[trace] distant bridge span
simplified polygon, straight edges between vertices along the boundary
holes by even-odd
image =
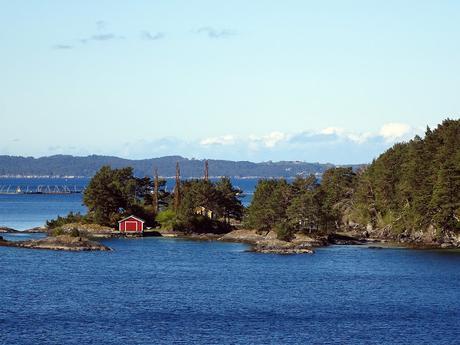
[[[82,188],[78,188],[75,186],[71,187],[64,185],[59,186],[57,185],[53,186],[47,185],[40,185],[36,187],[24,187],[8,185],[0,185],[0,194],[5,195],[5,194],[9,195],[16,194],[52,194],[56,195],[61,194],[80,194],[85,190]]]

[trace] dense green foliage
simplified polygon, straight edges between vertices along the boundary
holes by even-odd
[[[243,213],[243,207],[240,198],[242,192],[238,189],[234,188],[228,178],[223,178],[214,183],[206,180],[190,180],[182,182],[181,188],[182,196],[180,206],[176,211],[176,222],[175,227],[181,230],[195,232],[215,232],[219,233],[228,231],[230,220],[238,220],[242,219]]]
[[[356,174],[351,168],[335,168],[327,170],[322,177],[321,184],[317,184],[313,176],[306,179],[299,178],[290,184],[283,180],[263,180],[259,182],[255,192],[253,201],[246,214],[245,222],[248,227],[260,230],[276,229],[279,238],[290,239],[295,232],[324,233],[358,225],[362,228],[387,229],[390,234],[411,233],[433,229],[439,234],[451,231],[460,231],[460,120],[446,120],[433,131],[428,128],[424,139],[417,136],[409,142],[396,144],[367,167]]]
[[[355,206],[353,215],[359,222],[371,224],[375,227],[389,227],[395,233],[424,230],[431,226],[440,232],[460,230],[460,120],[446,120],[433,131],[428,128],[424,139],[417,136],[409,142],[397,144],[379,157],[360,176],[356,195],[354,196]]]
[[[245,221],[246,226],[259,230],[265,231],[276,229],[279,239],[289,239],[295,232],[312,233],[325,233],[337,230],[341,221],[342,215],[341,211],[345,206],[350,204],[350,199],[353,194],[356,175],[351,168],[334,168],[327,171],[324,175],[322,184],[318,184],[314,175],[303,179],[299,177],[290,184],[285,180],[261,180],[256,187],[253,200],[247,211]]]
[[[150,178],[138,178],[134,176],[132,168],[112,169],[107,166],[103,166],[92,179],[85,190],[83,198],[84,203],[88,208],[88,213],[87,218],[96,223],[103,225],[113,226],[120,219],[125,216],[133,214],[144,219],[148,225],[153,225],[153,221],[155,216],[155,210],[152,203],[152,194],[153,184]],[[166,198],[165,193],[161,193],[159,198]]]
[[[159,181],[158,196],[158,211],[153,199],[154,183],[149,177],[139,178],[135,177],[132,168],[113,169],[104,165],[91,180],[85,190],[83,200],[88,209],[88,214],[84,216],[71,213],[67,216],[58,218],[47,222],[48,227],[53,229],[69,223],[94,223],[114,227],[119,219],[129,215],[134,215],[145,220],[147,226],[152,227],[159,226],[164,229],[192,232],[213,232],[222,233],[230,230],[232,220],[242,220],[244,209],[240,199],[242,191],[233,187],[229,178],[222,178],[216,182],[211,182],[205,179],[184,181],[181,182],[181,201],[177,210],[173,206],[173,194],[166,192],[164,179]]]
[[[170,230],[174,229],[174,227],[177,221],[176,213],[171,209],[167,209],[162,211],[161,211],[157,214],[156,218],[156,222],[159,224],[162,229]]]

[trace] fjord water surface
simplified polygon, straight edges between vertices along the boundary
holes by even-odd
[[[0,344],[230,344],[460,344],[460,256],[458,252],[396,249],[376,250],[351,246],[334,246],[318,250],[314,255],[279,256],[248,253],[245,245],[219,242],[199,242],[169,239],[146,238],[133,240],[125,239],[103,241],[114,248],[113,252],[72,253],[0,247]]]

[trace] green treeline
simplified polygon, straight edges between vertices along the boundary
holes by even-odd
[[[394,233],[422,231],[432,227],[440,232],[460,230],[460,120],[451,120],[447,119],[434,130],[427,128],[424,140],[418,136],[408,142],[395,145],[371,164],[360,177],[356,192],[354,209],[356,220],[361,223],[369,223],[376,228],[389,227]]]
[[[349,168],[335,168],[326,170],[319,185],[313,176],[305,179],[299,178],[290,184],[283,180],[262,180],[257,186],[251,206],[247,210],[245,221],[247,227],[263,230],[276,229],[280,238],[289,239],[295,232],[314,233],[325,233],[348,229],[358,226],[369,229],[386,229],[391,235],[408,234],[434,228],[440,235],[444,232],[460,230],[460,120],[446,120],[433,131],[428,128],[424,139],[417,136],[409,142],[396,144],[366,168],[355,173]]]
[[[222,233],[230,231],[230,222],[234,220],[238,221],[242,219],[244,210],[240,198],[243,192],[232,186],[229,178],[222,178],[216,182],[212,182],[204,179],[181,181],[181,199],[178,206],[175,210],[175,217],[172,229],[188,232],[201,232]],[[165,225],[160,223],[163,227]]]
[[[153,183],[151,179],[147,177],[143,178],[138,178],[134,176],[132,168],[127,168],[113,169],[108,166],[103,166],[95,175],[89,183],[83,195],[83,203],[88,209],[88,213],[85,215],[71,213],[65,217],[61,217],[47,222],[48,228],[55,228],[67,223],[81,222],[84,223],[94,223],[102,225],[114,227],[118,221],[125,216],[133,214],[146,220],[147,225],[153,225],[153,221],[155,217],[155,208],[153,204]],[[165,181],[160,181],[161,188],[159,194],[160,200],[165,200],[170,196],[164,190]]]
[[[266,231],[275,229],[280,239],[288,240],[297,232],[313,234],[324,233],[338,229],[342,221],[343,214],[349,209],[351,204],[357,177],[351,168],[335,168],[325,171],[320,185],[314,175],[305,178],[297,178],[290,184],[285,179],[275,180],[261,180],[256,187],[253,200],[246,213],[245,226],[249,228]]]
[[[134,176],[132,168],[113,169],[108,166],[103,166],[92,178],[84,192],[83,199],[84,205],[88,208],[88,212],[85,216],[71,213],[67,216],[46,222],[48,227],[55,228],[67,223],[79,222],[86,223],[94,223],[114,227],[120,219],[130,215],[134,215],[143,219],[148,227],[161,227],[170,230],[175,230],[189,232],[208,232],[221,233],[229,231],[231,222],[242,220],[244,209],[241,202],[242,191],[232,186],[229,178],[224,177],[215,182],[204,179],[177,181],[174,192],[166,192],[166,180],[158,178],[158,184],[155,190],[155,180],[148,177],[140,178]]]

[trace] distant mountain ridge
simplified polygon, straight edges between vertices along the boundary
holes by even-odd
[[[41,158],[0,155],[0,176],[75,176],[92,177],[103,165],[108,165],[113,168],[132,167],[136,176],[152,176],[154,167],[158,169],[159,175],[165,177],[174,176],[176,162],[180,162],[181,176],[186,178],[203,176],[204,160],[190,159],[179,156],[167,156],[158,158],[135,160],[119,158],[120,157],[92,155],[84,157],[67,155],[55,155]],[[258,163],[242,161],[212,160],[208,160],[210,176],[249,177],[292,177],[300,175],[319,174],[334,166],[333,164],[310,163],[297,161],[266,162]]]

